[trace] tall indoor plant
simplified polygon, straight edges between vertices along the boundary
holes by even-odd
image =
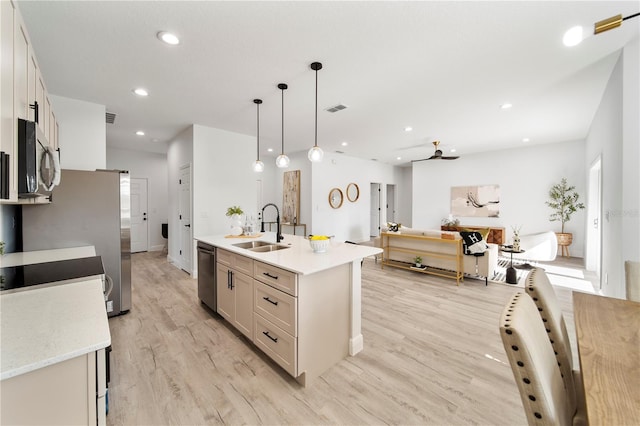
[[[549,221],[561,221],[561,232],[556,234],[558,239],[558,243],[562,248],[562,255],[564,255],[564,251],[572,242],[572,233],[565,232],[565,223],[570,221],[571,217],[577,210],[585,208],[584,204],[578,201],[579,195],[575,190],[575,186],[567,184],[567,178],[562,178],[560,183],[553,185],[549,191],[549,199],[546,203],[552,210]]]

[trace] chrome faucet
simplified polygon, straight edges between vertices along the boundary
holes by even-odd
[[[278,207],[275,204],[271,203],[267,203],[262,209],[261,228],[261,232],[265,232],[264,221],[264,212],[265,208],[269,206],[273,206],[276,209],[277,217],[276,219],[277,223],[276,242],[278,243],[283,240],[283,236],[281,234],[281,228],[279,211]]]

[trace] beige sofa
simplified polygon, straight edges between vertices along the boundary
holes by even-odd
[[[394,248],[398,248],[428,252],[440,252],[444,250],[444,254],[455,254],[454,244],[443,244],[438,241],[434,241],[433,238],[441,239],[443,234],[447,235],[456,240],[461,239],[460,234],[453,231],[423,230],[401,227],[398,233],[406,235],[430,237],[423,240],[419,238],[394,238],[390,240]],[[498,256],[498,244],[487,243],[489,247],[484,256],[462,255],[463,261],[463,272],[467,276],[484,278],[486,284],[489,277],[492,277],[497,266]],[[390,250],[383,255],[385,259],[400,262],[413,263],[414,255],[406,252]],[[435,268],[452,269],[452,261],[429,256],[422,256],[424,265]],[[374,245],[383,249],[381,236],[374,239]],[[387,228],[383,227],[381,232],[388,232]]]

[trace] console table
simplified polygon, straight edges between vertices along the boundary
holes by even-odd
[[[462,244],[462,239],[448,239],[388,232],[381,232],[381,240],[382,256],[381,267],[390,266],[455,279],[458,286],[464,276]],[[427,267],[423,270],[412,267],[412,263],[399,260],[391,260],[390,252],[401,253],[412,257],[419,256],[424,258],[423,264]]]

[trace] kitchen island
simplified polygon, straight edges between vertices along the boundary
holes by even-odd
[[[106,379],[105,374],[105,348],[110,345],[111,340],[102,287],[102,280],[94,276],[57,285],[45,285],[0,293],[0,322],[1,336],[0,359],[0,424],[105,424]],[[95,256],[95,248],[87,247],[6,254],[1,261],[3,267],[72,259],[79,257]]]
[[[304,386],[342,359],[360,352],[364,344],[361,332],[361,259],[381,253],[379,248],[333,241],[325,253],[314,253],[307,239],[299,236],[286,235],[283,241],[276,244],[275,233],[267,233],[255,238],[204,236],[195,239],[216,247],[217,312],[221,315]],[[278,246],[276,250],[256,251],[238,246],[252,241],[270,243]]]

